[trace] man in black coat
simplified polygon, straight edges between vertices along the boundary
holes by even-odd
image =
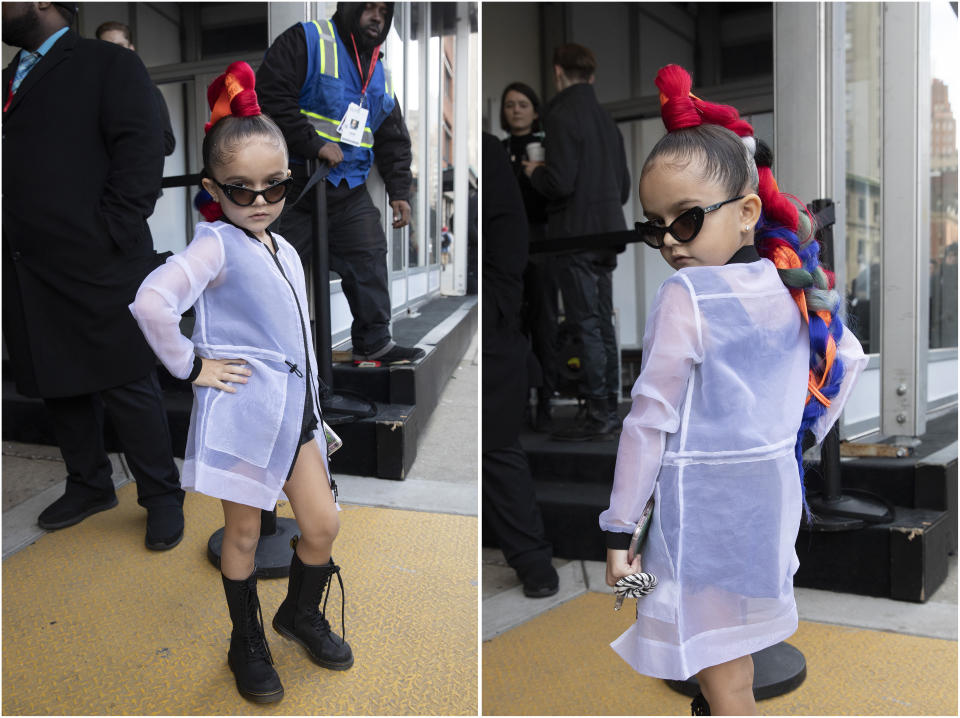
[[[517,573],[522,582],[525,595],[532,597],[550,596],[558,591],[558,576],[551,563],[552,550],[545,534],[526,455],[518,442],[528,387],[526,370],[529,345],[521,330],[521,309],[523,294],[523,275],[528,255],[528,224],[520,192],[504,149],[493,135],[484,132],[482,142],[483,179],[482,356],[482,466],[483,514],[485,528],[493,531],[508,563]]]
[[[593,52],[580,45],[568,44],[556,48],[554,55],[555,80],[558,93],[547,106],[544,117],[546,163],[525,162],[524,167],[533,187],[548,199],[547,239],[596,235],[626,230],[622,206],[629,200],[631,186],[622,136],[608,113],[600,106],[592,84],[597,64]],[[587,412],[582,421],[571,429],[554,433],[554,438],[577,441],[608,437],[620,426],[616,410],[620,393],[619,360],[612,318],[612,273],[616,265],[616,253],[610,249],[567,254],[558,259],[559,278],[566,320],[579,326],[583,344],[581,363]]]
[[[142,279],[158,263],[147,222],[159,192],[163,165],[162,138],[150,78],[137,55],[113,44],[79,38],[68,26],[77,12],[75,3],[2,3],[3,42],[22,49],[4,70],[2,246],[3,256],[3,332],[19,392],[44,399],[68,470],[65,494],[41,513],[37,523],[44,529],[61,529],[117,504],[103,433],[104,410],[109,413],[138,486],[138,502],[148,510],[146,546],[159,550],[174,547],[183,536],[182,496],[153,355],[128,308]]]

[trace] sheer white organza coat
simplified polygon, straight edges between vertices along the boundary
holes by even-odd
[[[184,380],[192,371],[195,355],[210,359],[243,358],[252,372],[247,384],[232,384],[238,391],[233,394],[210,387],[193,386],[194,397],[181,480],[183,488],[266,510],[273,509],[291,469],[302,425],[306,391],[311,390],[318,428],[320,424],[316,362],[310,334],[303,268],[295,249],[276,233],[277,254],[275,258],[265,245],[231,224],[220,222],[198,224],[192,242],[145,278],[130,308],[150,346],[171,374]],[[197,317],[191,340],[179,331],[180,316],[193,305]],[[320,429],[313,434],[323,457],[327,458],[325,433]]]
[[[682,681],[704,668],[747,655],[785,639],[795,632],[798,622],[792,581],[799,564],[794,547],[803,509],[795,445],[805,401],[809,361],[809,332],[772,262],[764,259],[755,262],[681,269],[661,286],[645,330],[641,373],[632,390],[633,403],[622,430],[609,508],[600,515],[601,529],[631,534],[649,496],[655,496],[655,509],[642,556],[643,570],[658,576],[659,586],[637,602],[637,622],[610,646],[640,674]],[[846,370],[840,392],[813,429],[819,442],[837,418],[866,361],[858,341],[844,328],[838,352]]]

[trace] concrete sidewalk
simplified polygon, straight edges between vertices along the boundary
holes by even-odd
[[[538,600],[524,597],[520,583],[497,549],[482,549],[483,715],[548,715],[689,714],[689,699],[669,689],[665,682],[637,674],[607,646],[635,620],[631,607],[615,614],[613,592],[606,584],[604,562],[553,560],[560,577],[560,591],[553,597]],[[952,556],[947,579],[926,603],[920,604],[803,588],[795,589],[801,627],[787,642],[801,650],[807,662],[806,681],[793,692],[758,703],[760,713],[775,715],[957,715],[957,556]]]

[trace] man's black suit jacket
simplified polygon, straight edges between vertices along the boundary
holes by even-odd
[[[68,30],[29,72],[3,113],[2,167],[3,331],[15,378],[22,394],[46,397],[76,396],[123,384],[147,375],[156,362],[127,307],[142,279],[158,263],[147,222],[159,193],[163,164],[162,130],[150,79],[141,59],[127,49],[106,42],[82,39]],[[3,103],[9,99],[10,80],[19,62],[19,53],[2,73]]]

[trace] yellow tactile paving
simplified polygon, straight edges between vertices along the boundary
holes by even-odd
[[[4,714],[38,715],[50,714],[313,715],[322,714],[475,715],[477,710],[477,519],[472,517],[346,506],[334,555],[342,570],[347,596],[347,637],[356,655],[355,667],[342,673],[320,669],[310,662],[299,646],[276,635],[269,623],[286,590],[286,579],[260,580],[260,594],[268,639],[286,693],[281,703],[264,706],[250,704],[238,695],[226,661],[230,624],[219,574],[206,559],[206,539],[223,524],[219,501],[188,493],[185,506],[187,529],[183,542],[170,552],[154,553],[143,547],[145,512],[136,504],[133,484],[119,490],[120,506],[47,536],[3,562],[3,631],[2,708]],[[339,627],[339,595],[333,591],[331,623]],[[293,516],[286,502],[279,509],[280,516]]]
[[[607,645],[631,624],[633,610],[612,611],[613,597],[589,592],[483,644],[483,711],[484,715],[689,715],[689,699],[669,689],[664,682],[636,674]],[[789,642],[803,652],[807,660],[808,678],[796,691],[757,704],[762,715],[957,715],[957,642],[801,621],[799,629]]]

